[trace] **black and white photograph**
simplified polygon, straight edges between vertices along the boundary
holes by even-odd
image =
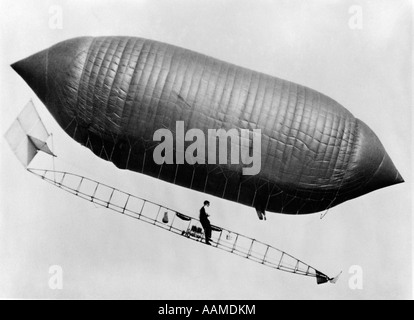
[[[119,0],[1,0],[0,5],[0,146],[0,300],[159,300],[149,315],[192,317],[220,314],[260,314],[258,300],[413,300],[413,125],[413,3],[408,0]]]

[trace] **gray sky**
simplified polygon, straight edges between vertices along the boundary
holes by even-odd
[[[412,37],[410,1],[256,1],[238,0],[166,1],[39,1],[1,0],[0,5],[0,79],[1,135],[5,132],[26,103],[32,98],[49,131],[54,132],[54,148],[59,157],[55,168],[80,173],[196,217],[204,199],[212,201],[210,209],[212,223],[229,228],[278,247],[332,276],[343,270],[341,280],[335,285],[317,286],[314,280],[270,269],[224,252],[206,247],[151,226],[94,206],[43,182],[25,171],[12,153],[5,140],[1,138],[0,249],[0,298],[117,298],[162,299],[335,299],[407,298],[411,296],[412,210],[412,112],[411,51]],[[313,88],[335,99],[370,126],[379,137],[406,183],[376,191],[333,208],[322,221],[318,214],[303,216],[269,214],[266,222],[259,221],[253,209],[175,186],[135,173],[119,170],[70,139],[57,124],[28,86],[8,65],[65,39],[85,35],[125,35],[142,37],[170,43]],[[63,271],[63,290],[51,290],[48,285],[51,265],[61,266]],[[354,265],[361,266],[363,273],[363,290],[351,290],[349,269]],[[33,164],[39,167],[52,167],[50,159],[41,157]],[[53,17],[57,5],[62,14],[62,27]],[[356,12],[362,12],[362,20],[356,20]]]

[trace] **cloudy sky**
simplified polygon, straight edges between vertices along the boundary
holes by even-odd
[[[196,217],[203,201],[207,198],[211,201],[212,222],[278,247],[332,276],[344,271],[337,285],[316,286],[314,280],[273,270],[215,249],[200,245],[146,224],[109,212],[51,186],[26,172],[12,153],[5,140],[1,138],[0,231],[0,298],[126,298],[149,299],[336,299],[407,298],[411,296],[412,280],[412,196],[412,110],[411,53],[413,36],[410,1],[305,1],[191,0],[121,1],[42,1],[2,0],[0,4],[0,123],[2,136],[26,103],[32,98],[47,127],[54,135],[54,149],[57,156],[56,169],[80,173]],[[70,139],[57,124],[31,90],[8,65],[65,39],[87,35],[126,35],[158,40],[194,50],[233,63],[311,87],[335,99],[370,126],[379,137],[406,183],[379,190],[331,209],[322,221],[318,215],[292,216],[269,214],[266,222],[259,221],[253,209],[174,186],[139,174],[119,170]],[[63,273],[63,289],[53,291],[49,285],[51,266],[59,266]],[[362,288],[352,287],[354,270],[362,271]],[[33,165],[52,168],[50,159],[42,156]]]

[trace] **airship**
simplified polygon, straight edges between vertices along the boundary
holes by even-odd
[[[15,63],[11,66],[32,89],[66,133],[97,156],[112,163],[119,168],[141,173],[180,186],[255,208],[259,218],[264,219],[266,212],[288,214],[307,214],[320,212],[378,189],[400,183],[404,181],[376,134],[362,121],[333,99],[308,87],[222,61],[193,51],[157,41],[134,37],[111,37],[82,37],[66,40]],[[243,157],[251,162],[231,161]],[[187,155],[193,155],[193,161],[187,161]],[[245,174],[255,166],[254,174]],[[156,157],[158,151],[162,159]]]

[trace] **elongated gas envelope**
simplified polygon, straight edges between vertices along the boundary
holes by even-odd
[[[185,49],[151,40],[129,37],[83,37],[65,41],[13,64],[12,68],[28,83],[67,134],[102,158],[113,162],[117,167],[143,173],[178,185],[264,210],[289,214],[303,214],[321,211],[380,188],[404,182],[378,138],[368,126],[331,98],[304,86],[234,65]],[[175,133],[177,121],[183,121],[186,130],[194,128],[202,130],[207,137],[209,129],[261,130],[260,172],[255,175],[243,175],[243,163],[208,164],[208,149],[205,153],[205,163],[157,164],[153,157],[154,148],[161,143],[152,139],[157,129],[168,129]],[[227,151],[230,160],[231,144]],[[185,148],[193,142],[187,141]]]

